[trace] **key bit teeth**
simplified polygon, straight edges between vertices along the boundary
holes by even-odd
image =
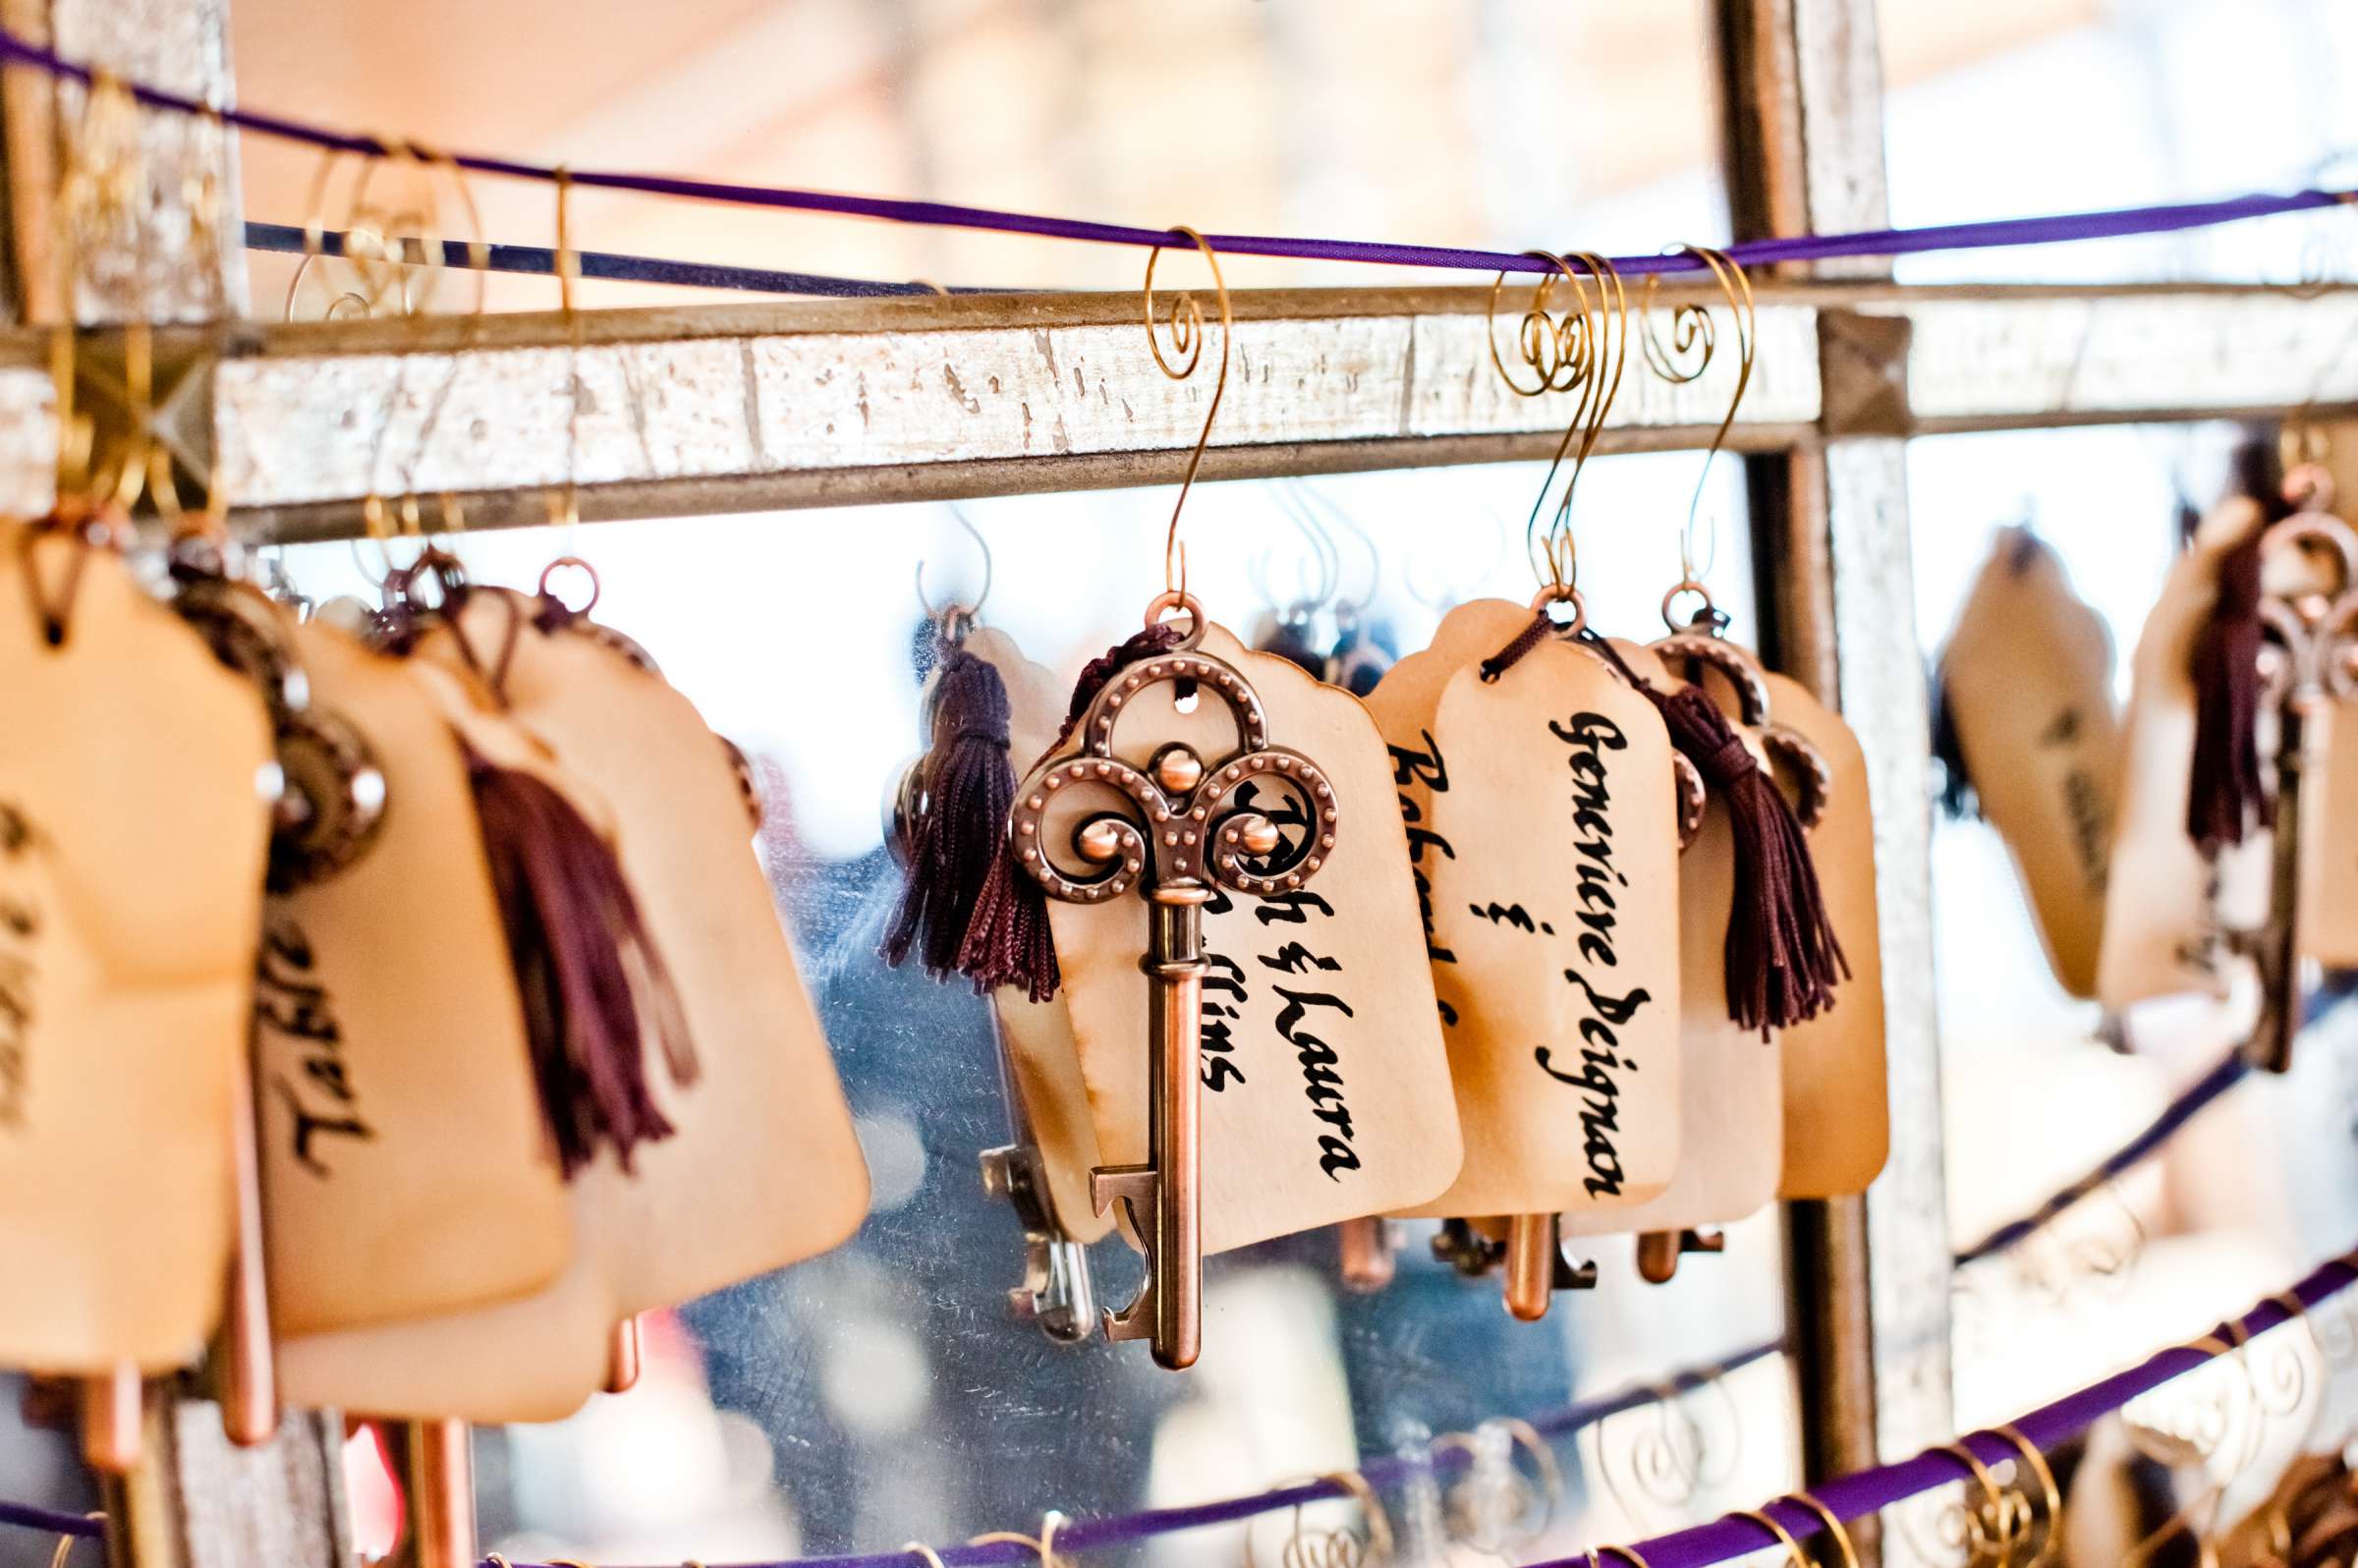
[[[1091,1172],[1092,1201],[1096,1212],[1102,1215],[1115,1202],[1131,1204],[1133,1221],[1143,1220],[1151,1213],[1157,1190],[1157,1176],[1153,1166],[1097,1167]]]
[[[1014,1150],[1011,1147],[984,1148],[980,1152],[979,1161],[982,1186],[985,1195],[994,1200],[1004,1201],[1011,1198],[1013,1187],[1009,1161]]]
[[[1119,1310],[1105,1308],[1101,1314],[1101,1325],[1107,1338],[1115,1342],[1151,1338],[1153,1317],[1151,1294],[1143,1293],[1127,1307]]]
[[[1599,1282],[1599,1270],[1596,1261],[1588,1260],[1575,1260],[1559,1255],[1556,1264],[1553,1286],[1556,1291],[1597,1289]]]
[[[1675,1277],[1682,1249],[1678,1232],[1659,1231],[1641,1234],[1636,1243],[1636,1262],[1640,1277],[1650,1284],[1663,1284]]]

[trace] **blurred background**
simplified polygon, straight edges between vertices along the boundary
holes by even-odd
[[[1373,1298],[1339,1291],[1330,1237],[1302,1237],[1214,1261],[1203,1366],[1177,1379],[1130,1350],[1056,1347],[1004,1307],[1022,1258],[1013,1214],[982,1194],[975,1155],[1007,1136],[985,1005],[873,958],[898,878],[879,845],[882,794],[919,743],[917,697],[926,651],[914,568],[937,596],[980,587],[982,555],[945,507],[905,505],[471,536],[460,549],[475,577],[525,586],[560,550],[590,555],[605,582],[599,617],[643,642],[714,726],[754,756],[769,812],[762,851],[852,1098],[875,1180],[875,1212],[851,1247],[651,1322],[646,1381],[561,1425],[483,1433],[477,1449],[484,1545],[523,1559],[739,1561],[1038,1528],[1039,1517],[1208,1499],[1428,1445],[1435,1434],[1703,1364],[1781,1331],[1783,1263],[1774,1216],[1756,1217],[1664,1288],[1638,1284],[1624,1243],[1600,1244],[1601,1285],[1528,1326],[1429,1258],[1429,1227],[1406,1227],[1397,1283]],[[1688,0],[1497,0],[1454,7],[1396,0],[677,0],[657,9],[606,0],[417,1],[400,8],[238,0],[234,51],[247,105],[524,158],[951,200],[1151,225],[1633,252],[1726,235],[1707,13]],[[2358,140],[2358,7],[2328,0],[1883,0],[1891,220],[1913,225],[2306,185]],[[1955,1349],[1959,1425],[1998,1420],[2246,1303],[2352,1233],[2358,1070],[2332,1017],[2291,1080],[2248,1084],[2161,1160],[2026,1252],[1963,1276]],[[2107,1152],[2227,1042],[2222,1012],[2191,1005],[2141,1022],[2132,1058],[2049,980],[2009,862],[1987,827],[1938,823],[1934,868],[1953,1240],[1969,1242]],[[1217,617],[1239,627],[1292,609],[1329,644],[1352,622],[1399,652],[1419,646],[1449,603],[1531,592],[1520,537],[1540,470],[1510,466],[1204,486],[1190,503],[1191,575]],[[1918,440],[1909,451],[1917,623],[1929,658],[2000,526],[2034,523],[2112,630],[2118,676],[2175,544],[2179,511],[2219,494],[2239,432],[2221,427],[2126,427]],[[1561,1505],[1527,1512],[1499,1553],[1522,1561],[1743,1506],[1793,1484],[1790,1374],[1772,1358],[1665,1412],[1627,1416],[1566,1448]],[[579,193],[575,242],[587,248],[876,278],[1069,289],[1135,289],[1134,252]],[[961,508],[992,554],[986,620],[1061,670],[1118,641],[1155,588],[1167,490],[979,500]],[[2350,249],[2337,214],[2149,240],[1903,259],[1907,280],[2292,279]],[[1592,464],[1574,522],[1593,620],[1648,637],[1702,457],[1675,453]],[[282,146],[247,140],[245,204],[257,220],[335,222],[353,174]],[[1753,587],[1738,473],[1724,461],[1704,487],[1713,594],[1748,640]],[[0,1398],[0,1497],[88,1505],[63,1439],[21,1428]],[[337,543],[287,551],[285,567],[308,594],[371,593],[381,554]],[[477,183],[485,238],[549,245],[547,189]],[[1237,258],[1232,287],[1434,281],[1430,275]],[[291,258],[253,257],[255,313],[318,316],[333,295],[316,275],[290,299]],[[351,1472],[364,1529],[389,1533],[392,1502],[363,1436]],[[1236,1560],[1236,1528],[1171,1538],[1139,1554],[1175,1562]],[[1437,1491],[1394,1511],[1408,1550],[1439,1556]],[[590,283],[587,307],[696,304],[697,293]],[[1099,1294],[1122,1300],[1138,1267],[1117,1240],[1095,1249]],[[553,282],[497,279],[494,308],[553,308]],[[6,1533],[0,1565],[46,1562],[49,1543]]]

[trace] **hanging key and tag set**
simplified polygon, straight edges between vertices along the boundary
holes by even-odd
[[[1838,718],[1720,637],[1710,604],[1654,648],[1596,638],[1570,582],[1570,481],[1548,529],[1542,595],[1530,608],[1481,600],[1450,612],[1428,648],[1380,671],[1362,701],[1306,670],[1304,617],[1272,616],[1265,652],[1245,648],[1185,592],[1176,508],[1166,543],[1166,585],[1139,634],[1091,663],[1072,692],[962,605],[937,614],[939,662],[926,690],[928,750],[904,775],[893,815],[909,881],[887,959],[922,950],[932,975],[962,974],[993,997],[1017,1144],[985,1154],[987,1184],[1014,1203],[1026,1239],[1018,1307],[1065,1342],[1088,1334],[1089,1245],[1117,1223],[1149,1267],[1137,1301],[1103,1315],[1111,1338],[1148,1337],[1162,1365],[1187,1366],[1202,1347],[1202,1258],[1283,1234],[1339,1226],[1348,1268],[1367,1271],[1385,1216],[1442,1219],[1434,1250],[1471,1274],[1503,1267],[1508,1309],[1537,1318],[1555,1290],[1596,1277],[1562,1253],[1567,1235],[1635,1234],[1645,1277],[1669,1278],[1680,1252],[1716,1249],[1716,1228],[1776,1199],[1861,1192],[1882,1164],[1887,1137],[1869,808],[1863,757]],[[1608,262],[1559,262],[1579,307],[1558,323],[1535,296],[1545,344],[1526,395],[1572,391],[1579,408],[1562,446],[1574,482],[1609,410],[1628,317]],[[1736,398],[1750,374],[1750,301],[1739,272],[1712,253],[1746,346]]]

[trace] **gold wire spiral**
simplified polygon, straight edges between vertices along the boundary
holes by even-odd
[[[1625,286],[1610,261],[1594,252],[1553,253],[1534,251],[1526,253],[1553,267],[1537,286],[1513,335],[1517,360],[1533,376],[1530,386],[1520,381],[1500,349],[1496,317],[1508,275],[1502,270],[1492,282],[1486,330],[1491,364],[1505,385],[1518,397],[1537,397],[1553,392],[1574,392],[1576,403],[1526,523],[1526,549],[1549,596],[1568,597],[1573,590],[1576,564],[1569,523],[1578,477],[1596,444],[1618,389],[1626,361],[1628,304]],[[1568,456],[1572,469],[1543,536],[1540,522]],[[1549,308],[1557,281],[1570,285],[1573,308],[1559,318]]]
[[[1542,1538],[1554,1520],[1563,1496],[1563,1474],[1550,1446],[1535,1426],[1518,1418],[1493,1418],[1470,1432],[1452,1432],[1435,1439],[1432,1452],[1461,1451],[1472,1461],[1464,1478],[1451,1487],[1444,1501],[1459,1540],[1475,1551],[1509,1561],[1519,1561],[1521,1548]],[[1538,1485],[1514,1462],[1517,1450],[1529,1456]],[[1503,1437],[1506,1445],[1485,1447]]]
[[[1744,270],[1721,251],[1689,245],[1681,250],[1701,262],[1718,286],[1734,329],[1739,361],[1736,385],[1700,470],[1680,536],[1681,588],[1703,588],[1700,581],[1715,560],[1716,532],[1714,526],[1704,559],[1698,562],[1695,541],[1699,512],[1713,462],[1721,450],[1749,387],[1756,362],[1757,320],[1753,291]],[[1673,385],[1691,384],[1709,369],[1717,349],[1717,328],[1708,304],[1688,301],[1673,308],[1667,342],[1656,333],[1651,312],[1661,275],[1649,273],[1640,307],[1642,355],[1656,374]]]
[[[1185,597],[1187,589],[1185,551],[1178,534],[1181,515],[1203,460],[1227,381],[1233,333],[1232,307],[1215,252],[1197,231],[1181,224],[1169,232],[1187,238],[1204,256],[1211,272],[1221,329],[1221,345],[1217,374],[1202,429],[1189,458],[1165,534],[1165,592]],[[1169,380],[1186,381],[1201,363],[1207,326],[1202,304],[1191,291],[1170,296],[1166,324],[1157,327],[1153,276],[1163,246],[1149,251],[1143,288],[1144,320],[1154,364]],[[1172,344],[1167,357],[1161,337],[1166,330]]]
[[[1508,273],[1502,269],[1494,279],[1489,296],[1486,334],[1491,364],[1503,382],[1516,395],[1528,398],[1573,389],[1585,382],[1593,356],[1593,326],[1586,281],[1563,257],[1542,251],[1529,251],[1524,255],[1549,264],[1554,270],[1542,275],[1515,329],[1514,340],[1520,364],[1535,374],[1534,384],[1525,388],[1508,365],[1498,344],[1497,315]],[[1574,308],[1559,320],[1549,308],[1557,282],[1568,281],[1575,296]]]
[[[1723,1380],[1714,1376],[1696,1386],[1713,1388],[1728,1411],[1728,1441],[1715,1445],[1685,1400],[1688,1390],[1669,1383],[1658,1387],[1651,1404],[1629,1412],[1627,1423],[1617,1417],[1597,1427],[1598,1471],[1612,1501],[1631,1522],[1650,1529],[1682,1510],[1697,1497],[1728,1482],[1739,1463],[1743,1439],[1741,1411]],[[1626,1428],[1634,1433],[1626,1444],[1608,1444],[1607,1434]]]

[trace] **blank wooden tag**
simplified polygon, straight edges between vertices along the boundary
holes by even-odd
[[[2222,505],[2202,522],[2186,553],[2171,566],[2140,638],[2132,662],[2132,693],[2125,723],[2120,793],[2108,876],[2097,983],[2098,998],[2113,1009],[2158,996],[2189,992],[2224,995],[2227,964],[2221,923],[2254,924],[2265,909],[2243,909],[2231,889],[2247,885],[2232,863],[2250,855],[2225,852],[2215,868],[2188,836],[2189,774],[2195,731],[2195,702],[2190,667],[2191,649],[2216,601],[2218,559],[2264,522],[2257,504],[2238,499]],[[2261,847],[2249,837],[2241,852]],[[2258,890],[2265,904],[2265,875]]]
[[[1940,660],[1941,680],[1964,759],[1986,818],[2005,842],[2020,873],[2056,980],[2073,996],[2094,997],[2122,754],[2121,727],[2111,696],[2112,644],[2105,620],[2075,596],[2058,557],[2027,530],[2008,529],[1975,583]]]
[[[690,702],[661,679],[588,634],[523,632],[505,682],[514,713],[612,806],[623,868],[676,983],[702,1072],[694,1087],[678,1089],[652,1055],[647,1076],[676,1136],[639,1148],[630,1176],[606,1152],[574,1180],[575,1259],[550,1288],[515,1303],[410,1323],[293,1341],[281,1348],[281,1377],[297,1401],[396,1416],[455,1416],[477,1421],[548,1420],[570,1412],[602,1382],[612,1325],[635,1312],[677,1304],[830,1249],[848,1237],[866,1212],[869,1183],[840,1086],[754,851],[735,766]],[[471,600],[463,620],[476,648],[498,648],[511,607],[487,590]],[[428,636],[417,656],[464,665],[451,631]]]
[[[1678,858],[1681,1051],[1677,1166],[1668,1186],[1648,1203],[1627,1209],[1566,1212],[1563,1233],[1589,1236],[1710,1226],[1745,1217],[1776,1197],[1783,1160],[1781,1049],[1729,1020],[1724,980],[1726,929],[1733,897],[1733,836],[1724,806],[1712,794],[1698,835]],[[1640,675],[1660,690],[1675,690],[1678,680],[1652,651],[1614,639],[1614,646]],[[1746,732],[1743,739],[1758,752],[1758,739]]]
[[[992,999],[1015,1086],[1038,1141],[1055,1217],[1067,1236],[1089,1244],[1112,1229],[1120,1204],[1101,1216],[1091,1212],[1090,1171],[1102,1162],[1066,1000],[1062,994],[1035,1004],[1021,987],[999,987]],[[1069,685],[1044,666],[1027,659],[1005,632],[983,627],[969,634],[965,650],[992,665],[1000,675],[1010,702],[1010,762],[1019,781],[1053,742],[1069,700]]]
[[[256,689],[219,664],[196,634],[141,588],[119,556],[47,532],[32,545],[30,565],[45,592],[28,584],[24,524],[0,522],[0,1364],[62,1372],[103,1372],[127,1361],[154,1372],[192,1361],[220,1315],[232,1227],[233,1102],[247,1042],[269,817],[260,782],[274,756],[268,722]],[[35,601],[55,602],[84,553],[63,646],[45,644]]]
[[[1207,628],[1201,650],[1239,669],[1263,700],[1270,742],[1313,757],[1333,783],[1338,808],[1337,844],[1313,881],[1298,894],[1263,900],[1223,893],[1205,908],[1205,944],[1212,962],[1204,1001],[1202,1250],[1207,1254],[1429,1201],[1457,1175],[1461,1148],[1429,968],[1416,960],[1424,940],[1385,744],[1358,700],[1277,656],[1251,653],[1218,625]],[[1101,1152],[1115,1163],[1147,1155],[1146,900],[1131,896],[1099,905],[1047,904]],[[1114,753],[1141,767],[1166,741],[1187,740],[1208,763],[1236,748],[1236,726],[1223,704],[1207,692],[1184,714],[1167,685],[1143,691],[1113,730]],[[1080,815],[1098,806],[1082,787],[1042,824],[1043,841],[1066,842]],[[1286,826],[1288,802],[1280,788],[1260,799]]]
[[[1862,1194],[1881,1170],[1888,1154],[1889,1117],[1873,814],[1865,757],[1853,731],[1806,688],[1779,673],[1761,672],[1770,699],[1770,721],[1807,739],[1827,767],[1824,814],[1807,835],[1827,914],[1848,965],[1848,977],[1836,983],[1832,1008],[1779,1033],[1784,1106],[1782,1173],[1777,1195],[1785,1200]]]
[[[2316,815],[2319,829],[2303,839],[2301,934],[2304,955],[2330,967],[2358,967],[2358,901],[2350,891],[2358,885],[2358,704],[2339,702],[2326,706],[2319,722],[2322,726],[2323,777],[2318,786],[2325,791],[2325,809]]]
[[[363,733],[387,783],[387,809],[373,844],[348,868],[268,902],[254,1008],[255,1068],[273,1327],[282,1337],[427,1316],[524,1295],[551,1281],[570,1257],[572,1221],[533,1077],[522,1011],[461,750],[434,685],[444,671],[372,651],[348,635],[315,621],[289,629],[315,702]]]
[[[1467,1158],[1455,1184],[1410,1213],[1449,1215],[1632,1207],[1665,1189],[1678,1162],[1680,1052],[1676,800],[1669,742],[1656,709],[1596,655],[1553,638],[1542,642],[1490,684],[1478,666],[1530,624],[1531,611],[1491,600],[1453,611],[1401,688],[1383,700],[1398,666],[1376,691],[1408,806],[1429,837],[1418,868],[1427,882],[1436,981],[1451,988],[1446,1036]],[[1455,666],[1428,710],[1432,678]]]

